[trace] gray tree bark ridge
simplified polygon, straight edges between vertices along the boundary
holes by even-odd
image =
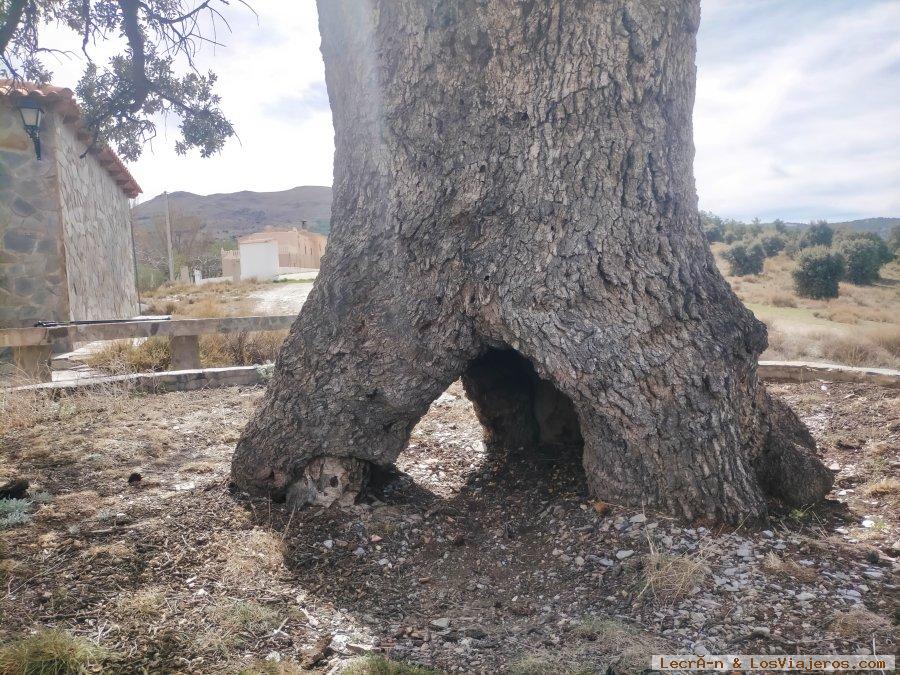
[[[511,449],[538,444],[579,445],[590,491],[608,502],[663,510],[682,517],[736,522],[765,514],[768,496],[799,506],[823,498],[833,482],[804,426],[786,406],[770,398],[756,374],[756,359],[766,346],[766,328],[742,305],[717,270],[699,226],[693,171],[692,116],[699,0],[319,0],[319,20],[336,144],[332,232],[319,276],[280,354],[265,399],[245,430],[234,454],[232,476],[244,489],[277,496],[288,495],[314,457],[349,458],[382,465],[395,461],[430,402],[461,376],[491,445]]]

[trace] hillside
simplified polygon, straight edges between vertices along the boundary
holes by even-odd
[[[871,232],[879,234],[883,238],[888,239],[892,227],[900,224],[900,218],[882,217],[870,218],[839,222],[829,222],[830,226],[836,229],[846,229],[859,232]],[[793,227],[805,227],[809,223],[795,223],[791,222],[786,225]]]
[[[199,195],[188,192],[174,192],[169,194],[170,206],[173,212],[197,217],[206,224],[207,230],[214,238],[222,238],[240,236],[260,230],[267,226],[294,226],[306,219],[311,230],[325,234],[329,233],[332,195],[331,186],[300,186],[288,190],[272,192],[256,192],[246,191],[207,195]],[[154,219],[163,214],[163,196],[159,195],[136,206],[133,211],[135,227],[141,229],[150,227]]]

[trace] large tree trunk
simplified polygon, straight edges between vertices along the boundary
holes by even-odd
[[[535,445],[581,446],[590,491],[609,502],[662,509],[687,518],[709,517],[733,522],[765,513],[767,495],[798,505],[820,499],[830,488],[832,476],[812,454],[816,448],[797,417],[768,397],[756,374],[756,359],[766,345],[766,330],[738,300],[718,272],[699,226],[693,172],[692,113],[699,0],[321,0],[318,9],[336,141],[333,229],[321,273],[281,352],[266,398],[237,444],[232,476],[244,488],[305,501],[323,477],[303,475],[313,457],[343,458],[355,485],[367,463],[390,464],[405,447],[411,431],[432,401],[461,375],[492,446],[512,450]]]

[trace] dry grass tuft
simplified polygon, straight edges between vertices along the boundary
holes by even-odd
[[[266,573],[276,573],[283,567],[285,546],[281,537],[273,533],[258,529],[236,533],[235,537],[222,542],[228,553],[224,571],[225,578],[238,580]]]
[[[771,551],[764,558],[762,562],[762,568],[768,573],[772,575],[785,576],[790,576],[802,582],[813,582],[817,577],[817,571],[813,568],[800,565],[792,561],[783,559]]]
[[[887,619],[877,615],[861,606],[855,606],[848,611],[842,610],[837,612],[833,615],[830,627],[833,632],[848,639],[860,639],[869,640],[874,632],[890,629],[890,623]]]
[[[87,361],[90,366],[115,374],[157,372],[169,370],[170,356],[168,339],[160,337],[150,337],[136,344],[130,340],[120,340],[109,342],[89,357]]]
[[[274,331],[205,335],[200,337],[200,345],[201,363],[206,367],[212,367],[242,365],[257,365],[273,362],[277,356],[282,344],[289,331],[285,330]]]
[[[218,624],[233,632],[248,632],[254,634],[266,633],[278,627],[281,621],[279,614],[273,609],[257,603],[249,601],[238,600],[233,602],[224,602],[212,607],[212,613]]]
[[[344,669],[340,671],[342,675],[438,675],[439,671],[422,666],[403,663],[391,660],[379,655],[369,655],[351,661]]]
[[[200,359],[202,367],[213,367],[259,365],[274,361],[287,334],[283,329],[278,331],[244,332],[225,334],[210,334],[200,336]],[[87,360],[90,366],[116,375],[164,371],[170,369],[170,353],[168,339],[159,337],[152,337],[135,344],[128,339],[107,343]]]
[[[123,593],[115,604],[115,613],[121,619],[129,623],[142,624],[157,620],[164,615],[169,607],[169,602],[164,591],[160,588],[154,587],[146,587],[130,593]]]
[[[47,392],[40,390],[16,390],[0,388],[0,436],[33,426],[45,420],[55,417],[59,409],[58,405]]]
[[[662,638],[654,636],[628,624],[612,619],[602,619],[590,617],[580,622],[572,629],[576,636],[597,642],[612,658],[612,664],[616,666],[615,672],[641,672],[646,669],[651,655],[655,653],[666,653],[672,647]]]
[[[789,295],[782,293],[774,293],[769,300],[770,304],[776,307],[796,307],[797,303],[795,298]]]
[[[237,675],[301,675],[314,672],[306,670],[295,664],[270,660],[257,659],[236,670]]]
[[[711,571],[707,563],[708,552],[703,548],[692,554],[673,555],[658,551],[651,547],[651,552],[643,559],[642,587],[638,596],[648,593],[657,601],[668,604],[676,602],[692,594]]]
[[[865,496],[870,497],[884,497],[889,496],[896,497],[900,496],[900,480],[892,477],[885,477],[865,484],[862,489]]]
[[[43,630],[34,634],[16,639],[0,646],[0,675],[62,675],[72,673],[86,672],[89,666],[97,665],[108,656],[107,650],[83,638],[74,636],[64,631],[54,630]]]

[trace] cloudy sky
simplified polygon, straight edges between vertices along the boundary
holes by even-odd
[[[695,111],[696,173],[701,207],[728,217],[806,221],[815,217],[833,220],[878,216],[900,216],[900,0],[703,0],[703,18],[699,37],[697,102]],[[299,185],[331,185],[333,138],[313,0],[252,0],[258,16],[236,7],[229,13],[233,34],[222,39],[228,48],[204,51],[202,63],[217,70],[224,109],[239,133],[215,159],[183,158],[173,154],[174,135],[162,129],[152,148],[131,168],[148,198],[164,190],[185,190],[201,194],[243,190],[276,191]],[[57,84],[74,86],[80,64],[71,61],[53,65]]]

